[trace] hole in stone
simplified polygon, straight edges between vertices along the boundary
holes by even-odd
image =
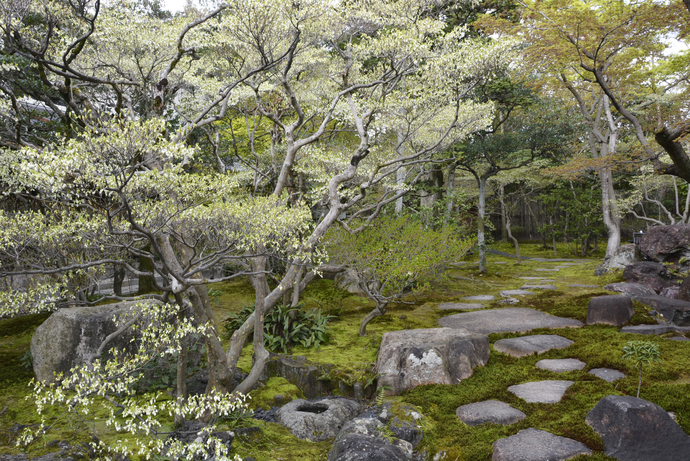
[[[324,404],[314,403],[306,403],[297,408],[297,411],[318,414],[322,413],[328,410],[328,406]]]

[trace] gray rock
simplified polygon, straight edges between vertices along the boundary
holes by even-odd
[[[349,268],[344,271],[338,273],[334,278],[335,285],[340,289],[344,290],[352,294],[365,297],[367,296],[365,291],[360,287],[360,278],[356,271],[351,268]]]
[[[626,375],[617,370],[612,369],[608,368],[596,368],[590,370],[589,373],[602,379],[608,382],[613,382],[619,379],[623,379]]]
[[[607,267],[610,269],[625,269],[626,266],[642,260],[642,256],[636,244],[626,244],[620,246],[608,261]]]
[[[581,443],[569,438],[557,436],[545,431],[530,428],[521,431],[510,437],[500,439],[494,442],[492,461],[559,461],[571,459],[581,454],[591,454],[591,450]]]
[[[649,295],[645,296],[636,296],[635,300],[654,308],[667,321],[678,326],[690,326],[690,302],[685,301],[678,299],[674,299],[656,295]]]
[[[324,399],[316,401],[309,401],[302,399],[296,399],[286,404],[276,412],[276,422],[289,429],[292,434],[299,438],[314,441],[322,441],[335,437],[339,432],[345,423],[361,412],[361,405],[355,401],[340,398],[338,399]]]
[[[376,368],[379,374],[378,387],[389,386],[389,394],[395,395],[422,384],[455,384],[472,375],[474,367],[485,365],[489,357],[489,342],[486,336],[462,329],[434,328],[396,331],[384,333],[377,357]]]
[[[507,338],[496,341],[493,346],[496,351],[504,353],[514,357],[521,357],[531,355],[535,353],[541,354],[553,349],[560,349],[567,348],[575,342],[558,335],[533,335],[514,338]]]
[[[537,268],[533,270],[537,272],[556,272],[560,271],[560,269],[554,268]]]
[[[101,344],[106,337],[118,329],[114,317],[121,318],[131,311],[136,302],[126,302],[99,306],[67,308],[56,311],[41,325],[35,331],[31,341],[31,352],[33,359],[33,369],[38,381],[55,382],[55,373],[62,372],[67,376],[73,367],[89,362],[94,358]],[[134,330],[130,328],[109,344],[107,350],[115,348],[129,352],[135,352],[137,345],[131,341],[134,337]],[[112,357],[107,352],[105,358]]]
[[[527,280],[542,280],[546,278],[547,277],[542,277],[526,276],[522,276],[524,277],[519,277],[520,279]]]
[[[487,423],[491,423],[505,425],[513,424],[527,417],[522,411],[518,410],[503,402],[495,400],[487,400],[489,401],[478,402],[465,405],[458,407],[456,411],[457,417],[463,422],[469,426],[474,426]]]
[[[690,341],[690,339],[686,337],[682,336],[673,336],[675,337],[670,337],[666,339],[677,341]]]
[[[495,299],[496,298],[492,295],[473,295],[475,296],[470,296],[464,297],[461,299],[480,301],[491,301]]]
[[[530,403],[558,403],[562,398],[567,389],[574,383],[573,381],[553,380],[542,381],[530,382],[518,385],[508,386],[508,391]]]
[[[579,284],[578,284],[570,284],[566,285],[569,287],[573,287],[590,288],[600,288],[600,286],[598,285]]]
[[[679,287],[678,299],[685,301],[690,301],[690,276],[687,276],[681,283]]]
[[[670,286],[670,287],[663,288],[659,294],[661,296],[673,299],[679,299],[680,286]]]
[[[587,415],[586,422],[603,440],[605,447],[605,454],[623,461],[674,461],[687,460],[690,456],[690,438],[663,408],[651,402],[628,396],[612,396],[603,397]]]
[[[526,284],[521,287],[522,290],[540,289],[538,290],[556,290],[559,288],[558,287],[554,285],[544,284],[538,284],[540,285],[532,284]]]
[[[651,261],[636,262],[626,267],[623,273],[623,277],[630,283],[638,283],[650,287],[658,294],[664,288],[676,285],[671,281],[673,277],[667,268],[663,265],[657,262]]]
[[[640,325],[628,326],[624,327],[619,331],[622,333],[629,333],[647,335],[658,335],[665,334],[676,330],[672,326],[664,325],[658,324],[660,325]]]
[[[409,443],[412,451],[418,447],[424,436],[423,429],[414,422],[401,420],[396,415],[391,421],[389,427],[392,433],[398,438]]]
[[[332,448],[328,456],[328,461],[405,461],[409,459],[401,448],[382,436],[385,427],[377,418],[355,418],[345,424],[337,435]]]
[[[535,366],[538,368],[558,373],[579,370],[583,369],[586,365],[586,363],[579,360],[570,358],[572,359],[544,359],[537,362]]]
[[[605,286],[604,289],[607,290],[622,293],[631,297],[651,295],[655,295],[656,293],[654,290],[642,284],[634,283],[618,282],[620,283],[612,283]]]
[[[500,295],[504,297],[521,296],[535,295],[533,294],[536,294],[532,292],[524,289],[518,289],[516,290],[504,290],[500,292]]]
[[[609,296],[602,296],[594,297],[589,300],[586,323],[591,324],[602,323],[617,326],[621,326],[627,323],[635,313],[631,298],[626,295],[611,295]]]
[[[438,307],[442,310],[469,310],[480,309],[486,307],[480,303],[441,303]]]
[[[501,308],[455,314],[443,317],[438,322],[440,326],[452,328],[463,328],[477,333],[486,334],[504,332],[526,332],[536,328],[582,327],[582,322],[572,319],[553,316],[537,310],[526,308]]]

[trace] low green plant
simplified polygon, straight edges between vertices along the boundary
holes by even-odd
[[[328,342],[329,337],[325,326],[333,316],[323,314],[320,309],[314,309],[308,312],[301,308],[305,305],[301,303],[296,306],[286,306],[279,304],[264,317],[264,343],[266,348],[275,352],[280,351],[287,353],[289,348],[296,345],[301,345],[307,348],[312,347],[317,347],[322,343]],[[229,336],[242,325],[247,318],[254,312],[253,304],[242,308],[240,312],[231,315],[225,323],[226,332]]]
[[[33,370],[33,357],[31,353],[31,351],[27,351],[20,359],[21,364],[24,369],[29,372]]]
[[[653,362],[660,363],[660,350],[658,345],[654,343],[645,341],[630,341],[623,348],[623,359],[631,361],[634,363],[635,367],[639,368],[639,378],[637,394],[637,398],[639,398],[642,379],[642,369],[643,365]]]

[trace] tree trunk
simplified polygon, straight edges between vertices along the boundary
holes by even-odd
[[[359,335],[361,337],[366,336],[366,328],[369,322],[375,318],[384,315],[386,312],[386,304],[379,304],[377,301],[377,307],[364,317],[360,324]]]
[[[138,281],[138,294],[145,294],[151,292],[155,290],[153,276],[139,276]],[[139,257],[139,270],[143,272],[149,272],[155,275],[155,268],[153,263],[151,259],[144,257]],[[148,244],[144,249],[145,252],[150,253],[152,248]]]
[[[484,219],[485,215],[486,178],[480,176],[479,181],[478,217],[478,224],[477,243],[479,262],[479,272],[483,273],[487,273],[486,260],[485,229]]]
[[[246,394],[251,391],[256,385],[264,369],[265,363],[269,356],[269,354],[264,345],[264,320],[266,311],[265,306],[265,301],[268,294],[266,276],[264,272],[266,267],[267,258],[264,256],[254,259],[252,266],[252,270],[258,274],[249,276],[255,291],[254,332],[255,332],[253,340],[254,352],[252,369],[247,377],[233,391]]]
[[[114,265],[113,280],[113,293],[117,296],[123,296],[122,287],[125,276],[125,270],[119,265]]]
[[[501,225],[501,242],[507,242],[509,237],[509,233],[507,229],[507,225],[506,208],[504,200],[505,185],[501,183],[499,186],[500,211]]]

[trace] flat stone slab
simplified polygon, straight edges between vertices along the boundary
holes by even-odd
[[[577,284],[576,284],[569,284],[566,286],[570,287],[574,287],[591,288],[600,288],[600,286],[598,285]]]
[[[472,296],[468,296],[461,299],[471,300],[482,301],[491,301],[495,299],[495,296],[491,295],[476,295]]]
[[[557,268],[535,268],[534,271],[539,272],[558,272],[561,270]]]
[[[626,375],[618,370],[607,368],[596,368],[589,371],[589,373],[602,379],[608,382],[613,382],[619,379],[623,379]]]
[[[577,320],[553,316],[543,312],[532,309],[510,307],[512,308],[488,309],[472,312],[460,313],[442,317],[438,322],[440,326],[452,328],[464,328],[471,331],[483,334],[506,332],[526,332],[536,328],[551,328],[580,327],[584,324]]]
[[[504,353],[517,358],[531,355],[535,353],[540,354],[553,349],[560,349],[567,348],[575,342],[558,335],[533,335],[531,336],[525,336],[517,338],[509,338],[496,341],[493,346],[496,351]]]
[[[666,339],[677,341],[690,341],[690,339],[686,337],[682,336],[673,336],[675,337],[670,337]]]
[[[581,454],[591,454],[591,450],[582,443],[569,438],[557,436],[545,431],[530,428],[521,431],[510,437],[500,439],[494,442],[492,461],[560,461],[570,459]]]
[[[500,295],[504,297],[533,295],[536,294],[527,290],[519,289],[515,290],[504,290],[500,292]]]
[[[544,284],[526,284],[521,287],[522,290],[531,290],[535,289],[544,290],[556,290],[559,288],[558,287],[554,285]]]
[[[646,335],[659,335],[664,334],[675,331],[677,330],[674,327],[666,325],[635,325],[633,326],[628,326],[624,327],[619,331],[622,333],[630,333]]]
[[[535,367],[558,373],[579,370],[583,369],[587,364],[577,359],[543,359],[536,363]]]
[[[547,277],[537,277],[529,276],[525,276],[523,277],[519,277],[520,279],[527,280],[542,280],[546,278]]]
[[[530,403],[558,403],[562,398],[565,392],[574,382],[572,381],[549,380],[543,381],[530,382],[518,385],[508,386],[508,391]]]
[[[437,307],[442,310],[469,310],[480,309],[486,307],[480,303],[442,303]]]
[[[491,423],[504,425],[509,425],[517,422],[527,417],[522,411],[518,410],[503,402],[495,400],[487,400],[489,401],[478,402],[458,407],[456,413],[457,417],[463,422],[469,426],[474,426],[486,423]]]

